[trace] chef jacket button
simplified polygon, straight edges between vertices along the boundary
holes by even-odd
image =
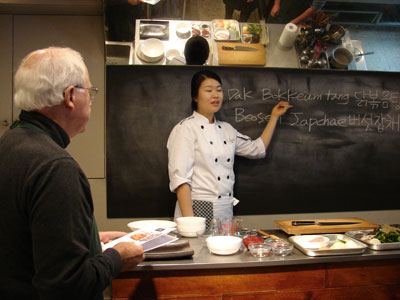
[[[227,179],[229,179],[229,175],[228,174]]]
[[[227,144],[226,140],[225,142],[224,140],[224,144]]]
[[[219,128],[221,128],[221,125],[218,125]]]
[[[218,176],[218,180],[219,182],[221,178]]]
[[[219,200],[221,197],[221,195],[219,195],[218,198]]]
[[[227,162],[230,162],[230,158],[229,159],[228,157]]]
[[[213,145],[213,141],[210,141],[210,144]]]
[[[217,163],[218,162],[218,158],[215,158],[215,162]]]
[[[230,196],[233,194],[229,193],[229,197]]]
[[[201,129],[204,129],[204,127],[205,126],[201,125]]]

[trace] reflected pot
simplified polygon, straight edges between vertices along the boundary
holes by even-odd
[[[345,69],[351,64],[354,59],[354,55],[353,54],[349,49],[342,47],[337,47],[333,52],[330,61],[331,66],[337,69]]]

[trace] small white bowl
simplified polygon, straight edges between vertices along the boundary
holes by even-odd
[[[167,50],[165,54],[167,62],[168,63],[170,64],[174,58],[180,56],[180,54],[179,50],[175,49],[170,49],[168,50]]]
[[[206,228],[205,224],[202,225],[187,226],[183,225],[177,225],[178,233],[183,236],[186,237],[197,237],[198,234],[203,234]]]
[[[242,239],[238,237],[232,236],[212,236],[206,239],[207,246],[210,251],[211,252],[218,255],[231,255],[237,252],[240,248],[242,243]]]
[[[329,238],[325,237],[321,235],[302,235],[304,236],[299,236],[296,240],[303,248],[318,249],[322,247],[326,247],[329,243],[330,242]]]
[[[183,22],[179,23],[178,23],[176,27],[176,34],[179,38],[186,39],[190,37],[191,35],[191,25],[187,23]]]
[[[176,223],[179,225],[191,226],[198,225],[204,225],[206,221],[207,220],[203,217],[180,217],[176,219]]]
[[[144,41],[139,45],[140,49],[141,56],[147,61],[150,62],[155,62],[161,60],[164,56],[164,45],[162,41],[158,39],[154,38],[149,38]]]

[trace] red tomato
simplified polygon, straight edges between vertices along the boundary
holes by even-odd
[[[243,239],[243,242],[247,249],[250,243],[263,243],[264,241],[265,240],[260,237],[256,236],[248,236]]]

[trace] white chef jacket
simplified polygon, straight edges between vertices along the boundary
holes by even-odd
[[[191,187],[191,196],[193,200],[209,201],[213,202],[214,218],[231,218],[233,214],[233,209],[232,205],[233,197],[233,188],[235,180],[233,169],[235,155],[256,159],[265,157],[265,147],[263,141],[259,138],[253,141],[247,136],[241,134],[228,123],[215,120],[215,122],[210,124],[207,118],[200,114],[194,111],[192,115],[178,123],[171,132],[167,143],[168,153],[168,165],[170,184],[170,189],[173,193],[181,185],[187,182]],[[175,213],[175,217],[181,215],[178,205]]]

